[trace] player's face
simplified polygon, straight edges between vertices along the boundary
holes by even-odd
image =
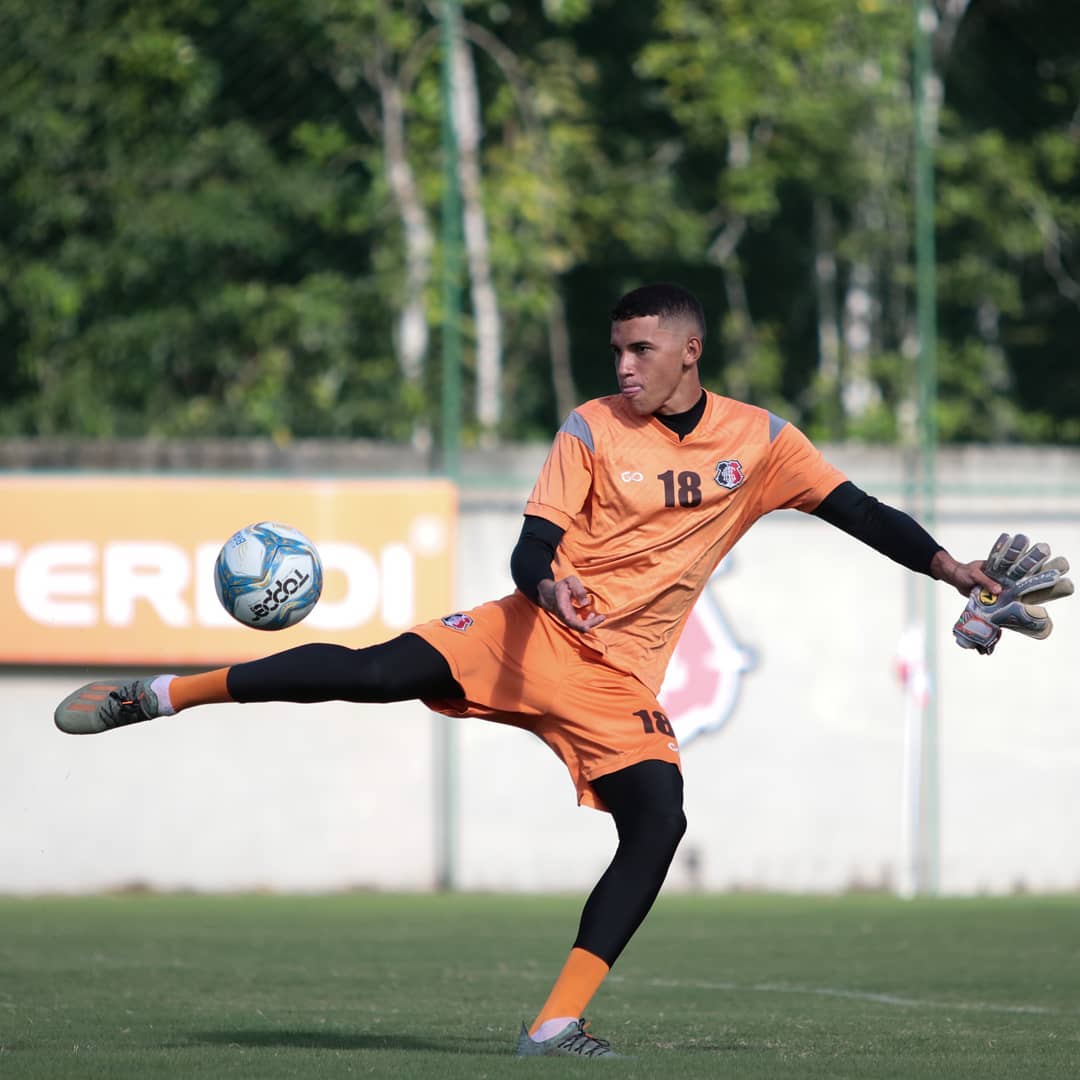
[[[654,413],[672,414],[685,411],[697,403],[701,390],[697,365],[701,352],[701,340],[688,324],[673,319],[662,324],[658,316],[645,316],[612,323],[610,341],[621,395],[635,413],[645,416]]]

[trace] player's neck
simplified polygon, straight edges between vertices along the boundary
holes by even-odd
[[[692,432],[700,421],[704,413],[707,400],[706,392],[703,388],[695,404],[683,412],[671,414],[654,413],[655,418],[679,437],[680,441]]]

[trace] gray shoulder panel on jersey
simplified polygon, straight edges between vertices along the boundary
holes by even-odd
[[[774,441],[788,422],[769,411],[769,439],[770,443]]]
[[[591,453],[596,454],[592,432],[586,420],[575,410],[569,414],[559,431],[574,436],[584,443]]]

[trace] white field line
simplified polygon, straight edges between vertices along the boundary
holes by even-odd
[[[1023,1014],[1057,1016],[1069,1016],[1080,1015],[1080,1011],[1045,1006],[1017,1004],[1013,1005],[974,1001],[941,1001],[887,993],[828,987],[805,986],[796,984],[762,983],[743,986],[731,983],[655,979],[647,981],[647,985],[675,989],[681,988],[709,990],[725,990],[769,994],[784,994],[832,997],[901,1007],[1011,1014]]]
[[[683,989],[722,992],[799,995],[837,998],[905,1008],[978,1012],[1012,1015],[1067,1016],[1080,1016],[1080,1010],[1037,1005],[1015,1004],[1003,1004],[975,1001],[944,1001],[887,993],[840,988],[777,983],[740,984],[728,981],[690,980],[655,978],[640,980],[615,974],[608,977],[607,982],[678,990]],[[543,978],[539,973],[529,973],[529,978]]]

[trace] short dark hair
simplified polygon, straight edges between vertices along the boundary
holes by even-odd
[[[611,310],[610,317],[613,322],[654,315],[662,319],[685,319],[695,324],[699,337],[704,341],[706,329],[704,310],[700,302],[694,294],[678,284],[664,282],[643,285],[625,294]]]

